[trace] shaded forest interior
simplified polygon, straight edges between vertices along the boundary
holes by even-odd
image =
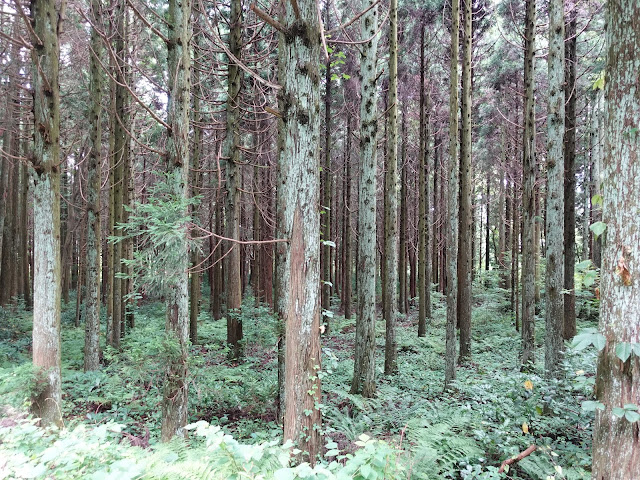
[[[636,67],[640,41],[638,1],[548,0],[313,1],[105,0],[2,0],[0,15],[0,441],[0,467],[21,478],[123,478],[262,478],[634,479],[640,477],[637,430],[640,419],[640,228],[640,168],[637,164],[640,112]]]

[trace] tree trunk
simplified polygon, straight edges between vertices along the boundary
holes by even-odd
[[[603,189],[604,193],[603,220],[607,226],[601,273],[601,304],[600,330],[608,342],[599,355],[595,391],[597,399],[605,405],[605,411],[597,411],[594,429],[592,479],[597,480],[622,480],[640,478],[640,442],[637,424],[613,413],[612,409],[640,405],[640,357],[635,347],[640,343],[640,278],[638,266],[640,255],[640,230],[637,223],[637,213],[640,208],[640,173],[638,133],[637,127],[640,123],[640,92],[637,79],[638,70],[636,52],[640,51],[640,25],[631,19],[640,19],[640,3],[624,0],[608,2],[606,41],[608,49],[606,72],[605,97],[608,101],[605,128],[606,141],[603,163]],[[634,353],[623,361],[617,354],[619,347],[634,345]]]
[[[458,296],[457,266],[458,246],[458,179],[459,175],[458,156],[458,64],[459,40],[457,32],[459,32],[460,0],[452,0],[452,14],[450,61],[449,139],[449,158],[447,204],[446,249],[447,313],[446,330],[445,377],[445,390],[450,384],[455,378],[456,350],[456,332]]]
[[[327,59],[325,65],[325,91],[324,100],[325,114],[324,125],[325,129],[324,134],[322,177],[322,188],[321,223],[322,241],[331,241],[331,227],[332,213],[331,204],[332,200],[331,191],[331,99],[331,76],[332,72],[330,59]],[[330,310],[330,296],[332,288],[331,283],[331,261],[332,247],[327,244],[322,244],[321,251],[321,270],[322,274],[321,285],[322,294],[321,298],[322,310]],[[330,2],[327,1],[325,7],[325,21],[329,20],[329,6]],[[323,317],[328,332],[330,325],[329,317]]]
[[[90,150],[88,157],[88,166],[86,196],[87,200],[86,225],[86,283],[84,371],[97,370],[99,367],[100,345],[100,288],[101,266],[100,258],[101,252],[101,229],[100,214],[101,210],[100,193],[101,181],[102,109],[101,105],[103,90],[102,72],[100,64],[102,60],[102,41],[97,30],[102,24],[102,6],[100,0],[92,0],[90,7],[90,13],[93,25],[91,32],[90,66],[91,117]]]
[[[576,168],[575,164],[576,152],[576,99],[577,95],[576,84],[576,66],[577,6],[569,1],[569,18],[566,29],[565,40],[565,86],[566,110],[564,130],[564,254],[564,290],[568,293],[564,293],[564,314],[563,339],[570,340],[576,333],[576,305],[574,273],[575,255],[575,239],[576,217],[575,213],[576,193]]]
[[[389,33],[389,79],[388,102],[389,106],[387,122],[387,148],[385,182],[384,222],[385,254],[385,280],[383,284],[384,295],[383,316],[386,322],[385,345],[385,361],[384,374],[389,375],[397,372],[396,305],[398,276],[397,265],[398,248],[397,189],[398,185],[397,154],[398,79],[397,64],[398,66],[397,0],[390,0],[389,13],[390,24]]]
[[[563,257],[564,241],[564,197],[563,193],[564,179],[564,169],[563,148],[565,109],[564,80],[564,21],[563,0],[551,0],[549,6],[549,45],[548,66],[549,86],[547,132],[547,177],[546,202],[546,259],[545,298],[546,304],[545,369],[548,377],[555,377],[559,375],[564,321],[564,305],[562,291],[564,287],[564,261]]]
[[[225,215],[225,236],[231,239],[240,240],[240,188],[242,180],[241,165],[240,106],[243,70],[229,58],[228,71],[228,96],[226,108],[227,119],[226,124],[227,136],[224,143],[226,204]],[[242,356],[242,324],[240,311],[242,303],[241,262],[241,250],[238,244],[231,242],[225,242],[224,272],[225,276],[225,303],[227,319],[227,341],[231,348],[230,354],[232,358],[237,359]],[[242,48],[242,29],[243,25],[242,10],[242,0],[232,0],[231,5],[230,17],[229,50],[237,58],[241,58]]]
[[[429,123],[431,105],[429,100],[430,96],[426,95],[425,88],[425,77],[428,67],[425,61],[425,29],[424,24],[421,28],[420,73],[419,147],[419,165],[418,184],[419,188],[418,199],[418,266],[419,270],[418,279],[419,305],[418,337],[426,337],[427,318],[431,318],[431,303],[430,299],[431,281],[431,266],[427,258],[429,250],[430,232],[430,225],[429,204],[430,198],[428,172],[430,132]]]
[[[321,314],[319,288],[320,281],[319,188],[320,78],[317,61],[320,53],[320,27],[315,2],[310,0],[298,0],[296,10],[293,2],[286,2],[281,22],[286,30],[279,40],[279,105],[282,116],[278,122],[278,153],[279,179],[277,193],[277,212],[278,238],[287,238],[289,243],[278,243],[278,314],[285,328],[284,365],[284,441],[292,440],[301,452],[296,459],[314,464],[322,445],[320,401],[321,393],[319,373],[321,365],[320,336]]]
[[[462,75],[461,119],[460,162],[459,193],[460,197],[458,235],[458,262],[457,267],[458,295],[457,316],[460,333],[460,343],[459,362],[463,362],[471,356],[471,309],[472,299],[471,294],[473,252],[472,247],[472,221],[473,217],[471,199],[471,108],[471,63],[472,33],[471,0],[462,0],[463,10],[463,46]]]
[[[34,131],[33,183],[34,221],[34,298],[33,321],[33,363],[40,375],[39,387],[33,399],[32,409],[34,416],[40,418],[43,425],[55,424],[62,427],[60,327],[61,273],[60,244],[60,214],[59,105],[60,101],[59,80],[59,20],[64,13],[57,11],[54,0],[33,0],[31,4],[31,24],[39,41],[32,46],[32,74],[31,78],[33,97]]]
[[[377,149],[377,104],[376,65],[378,45],[378,38],[376,34],[378,27],[378,11],[377,2],[373,0],[362,0],[362,10],[366,11],[361,20],[361,38],[368,40],[361,46],[360,68],[361,88],[360,119],[360,174],[358,214],[357,291],[358,310],[356,320],[355,350],[354,357],[354,373],[351,388],[351,393],[361,393],[365,397],[372,397],[376,391],[375,376],[375,358],[376,288],[376,231]]]
[[[169,34],[168,49],[168,79],[169,102],[167,108],[167,122],[170,127],[167,131],[167,158],[171,174],[169,178],[174,195],[178,198],[186,199],[188,195],[189,153],[189,118],[191,86],[190,70],[191,62],[191,2],[187,0],[170,0],[168,11]],[[166,350],[166,363],[163,386],[161,440],[166,443],[175,435],[183,435],[182,427],[186,426],[188,401],[187,364],[189,333],[189,281],[188,277],[189,255],[187,244],[187,225],[181,225],[181,241],[176,245],[178,263],[175,267],[178,273],[169,286],[166,298],[167,307],[166,318],[166,335],[174,345]]]
[[[345,208],[344,217],[344,227],[343,248],[345,253],[343,266],[344,276],[343,288],[344,310],[344,315],[345,319],[350,319],[352,315],[352,265],[351,216],[351,187],[352,183],[351,166],[351,120],[348,116],[347,121],[347,129],[345,151],[345,180],[344,203]]]
[[[535,256],[535,207],[536,153],[535,140],[536,136],[535,123],[534,68],[535,22],[536,10],[536,0],[526,0],[525,31],[524,88],[525,93],[524,102],[523,169],[523,186],[522,209],[523,213],[522,236],[523,241],[522,252],[523,264],[522,281],[522,340],[521,365],[525,367],[535,362]],[[514,236],[513,242],[518,241]]]
[[[401,169],[400,202],[399,218],[400,216],[399,237],[398,266],[399,284],[398,305],[397,303],[398,312],[404,314],[408,313],[407,286],[407,225],[408,221],[407,202],[408,179],[406,159],[407,128],[406,125],[406,107],[402,113],[401,128],[402,141],[401,154]]]

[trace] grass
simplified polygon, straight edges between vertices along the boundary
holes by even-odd
[[[433,294],[433,314],[426,337],[418,339],[416,311],[398,318],[398,374],[383,376],[384,323],[377,322],[377,396],[369,400],[349,393],[352,372],[355,319],[346,320],[337,311],[331,321],[331,333],[323,338],[323,410],[325,439],[344,455],[354,455],[370,447],[361,435],[384,440],[393,447],[403,478],[428,479],[454,478],[573,479],[589,478],[592,413],[582,411],[580,402],[592,398],[595,358],[594,351],[566,352],[564,375],[561,381],[547,382],[543,374],[543,322],[538,320],[536,363],[529,373],[520,372],[518,357],[520,343],[506,299],[506,293],[495,286],[495,278],[488,274],[474,284],[472,358],[458,369],[453,390],[443,392],[445,305],[441,294]],[[87,429],[93,431],[116,422],[123,431],[112,442],[126,445],[125,438],[157,449],[160,428],[160,388],[162,380],[162,346],[165,313],[160,303],[149,303],[136,308],[136,327],[123,338],[121,353],[104,346],[104,368],[98,372],[82,372],[83,328],[74,327],[70,315],[62,315],[63,409],[67,430]],[[246,445],[280,440],[281,429],[276,422],[275,404],[277,380],[275,320],[266,307],[256,306],[252,298],[247,298],[242,314],[245,336],[245,360],[238,364],[227,360],[226,323],[202,314],[199,323],[199,343],[191,347],[189,393],[189,422],[206,421]],[[0,403],[23,409],[29,393],[30,315],[18,308],[0,312]],[[539,446],[536,452],[512,466],[508,473],[497,474],[500,463],[533,444]],[[589,316],[580,326],[594,326],[592,298],[586,294],[579,296],[580,310]],[[0,444],[7,434],[0,427]],[[356,461],[343,456],[343,463]],[[372,449],[371,459],[380,452]]]

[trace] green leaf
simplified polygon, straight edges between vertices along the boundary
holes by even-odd
[[[592,205],[597,206],[595,205],[602,206],[603,204],[603,199],[602,195],[598,194],[595,194],[591,199],[591,201]]]
[[[606,71],[603,69],[598,76],[594,82],[592,86],[592,90],[603,90],[605,85],[605,77]]]
[[[590,271],[587,271],[583,279],[583,283],[585,287],[590,287],[594,284],[597,277],[597,272],[593,270],[588,270]]]
[[[581,333],[583,334],[576,335],[573,339],[571,343],[571,347],[577,351],[583,350],[592,344],[592,338],[593,334],[587,333]]]
[[[599,221],[594,223],[589,227],[590,229],[593,233],[596,239],[602,235],[605,231],[607,227],[606,223],[602,222],[603,221]]]
[[[603,350],[606,345],[606,338],[601,334],[598,333],[594,335],[594,339],[593,344],[597,349],[599,351]]]
[[[596,401],[586,401],[582,403],[582,410],[589,412],[597,410],[604,410],[605,408],[604,404],[600,402]]]
[[[633,343],[632,346],[633,353],[637,356],[640,357],[640,343]]]
[[[626,411],[625,409],[617,407],[614,407],[612,410],[613,415],[614,415],[617,417],[621,418],[625,415]]]
[[[616,355],[621,361],[626,362],[629,357],[630,357],[632,350],[631,344],[625,342],[621,342],[616,345],[615,351]]]
[[[583,271],[588,269],[592,264],[591,260],[589,259],[582,261],[577,264],[576,263],[576,267],[579,271]]]
[[[640,413],[639,413],[635,411],[631,411],[627,410],[625,414],[625,418],[631,423],[637,422],[640,418]]]

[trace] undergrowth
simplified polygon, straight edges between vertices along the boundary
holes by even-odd
[[[239,363],[228,361],[225,321],[213,321],[205,312],[200,316],[198,345],[192,345],[189,367],[189,432],[185,439],[159,444],[164,309],[161,303],[143,304],[135,309],[136,326],[123,339],[120,353],[103,346],[103,369],[97,372],[82,372],[83,328],[75,328],[71,314],[63,315],[63,409],[65,429],[43,430],[24,414],[36,379],[30,367],[30,316],[22,308],[0,310],[0,405],[5,405],[0,424],[0,472],[11,472],[10,478],[271,478],[282,479],[305,478],[520,479],[590,479],[592,412],[582,411],[581,403],[592,398],[595,368],[595,351],[565,351],[563,380],[550,382],[544,379],[542,316],[536,334],[537,362],[528,372],[521,372],[518,357],[520,342],[508,304],[508,292],[499,288],[496,276],[491,271],[477,278],[474,287],[472,359],[459,367],[452,389],[443,392],[445,305],[442,295],[433,293],[433,317],[429,320],[427,337],[418,338],[416,312],[398,318],[399,374],[383,376],[384,323],[377,324],[377,395],[370,399],[349,393],[352,372],[355,322],[337,314],[331,320],[331,333],[323,338],[323,415],[326,446],[317,467],[289,465],[290,447],[281,445],[282,430],[276,421],[275,402],[277,391],[277,344],[275,319],[267,309],[248,297],[242,311],[245,359]],[[578,294],[579,327],[595,327],[594,298],[585,291]],[[534,444],[538,450],[498,474],[501,463]]]

